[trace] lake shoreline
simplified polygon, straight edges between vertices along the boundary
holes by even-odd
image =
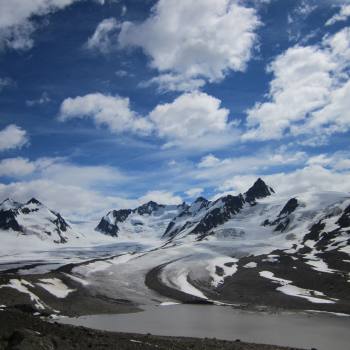
[[[246,350],[297,350],[297,348],[279,347],[279,346],[245,343],[240,341],[229,341],[213,339],[200,339],[177,337],[170,337],[124,333],[108,332],[95,330],[88,328],[65,325],[55,322],[48,322],[23,311],[17,310],[2,310],[0,314],[0,349],[12,349],[43,350],[48,348],[60,350],[87,349],[116,349],[121,350],[152,349],[156,348],[163,349],[175,349],[179,350],[192,349],[202,349],[213,350],[217,349]]]

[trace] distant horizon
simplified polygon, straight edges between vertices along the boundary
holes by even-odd
[[[259,176],[280,195],[285,197],[308,190],[350,192],[350,0],[245,0],[153,0],[149,1],[125,0],[53,0],[49,3],[41,0],[19,5],[17,1],[0,3],[0,114],[0,199],[12,198],[22,202],[34,197],[71,220],[97,218],[110,209],[134,208],[149,201],[165,204],[191,203],[200,196],[211,199],[230,194],[244,193]]]

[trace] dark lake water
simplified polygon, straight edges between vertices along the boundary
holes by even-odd
[[[143,312],[128,314],[86,316],[77,318],[63,318],[61,322],[75,325],[79,325],[91,328],[110,331],[140,333],[150,333],[155,335],[216,338],[230,340],[239,339],[243,341],[297,347],[308,349],[315,348],[319,350],[345,350],[350,349],[350,317],[327,314],[287,313],[261,313],[236,310],[230,307],[201,305],[174,305],[170,306],[146,307]]]

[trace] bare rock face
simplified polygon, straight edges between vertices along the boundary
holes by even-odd
[[[270,187],[260,178],[258,178],[258,179],[248,191],[244,193],[245,197],[245,200],[250,203],[253,203],[258,199],[264,198],[273,194],[275,191]]]
[[[295,198],[291,198],[285,205],[275,220],[271,221],[268,219],[262,224],[265,226],[275,226],[274,231],[277,232],[284,232],[288,227],[291,221],[291,216],[294,211],[298,208],[299,204],[297,199]]]
[[[73,231],[71,227],[63,217],[58,213],[48,208],[35,198],[31,198],[27,203],[19,203],[9,199],[4,200],[0,205],[0,230],[11,231],[25,235],[31,235],[36,236],[43,240],[51,240],[55,243],[66,243],[71,238],[80,238],[79,234]]]

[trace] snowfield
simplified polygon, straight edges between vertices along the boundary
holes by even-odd
[[[226,287],[226,282],[241,278],[255,279],[262,278],[276,285],[275,291],[294,298],[303,299],[314,304],[337,304],[338,300],[317,288],[305,288],[293,278],[277,278],[274,273],[287,257],[297,266],[286,265],[295,271],[303,270],[305,274],[345,275],[342,266],[334,268],[328,254],[343,254],[342,261],[350,260],[349,241],[350,237],[348,228],[339,226],[340,219],[350,204],[349,196],[343,193],[329,192],[295,194],[293,201],[297,206],[288,207],[291,199],[274,194],[258,199],[253,203],[244,203],[239,211],[223,217],[226,221],[215,226],[204,235],[191,233],[194,221],[202,220],[209,204],[202,199],[186,207],[186,213],[178,216],[179,206],[157,206],[151,210],[146,206],[131,211],[127,219],[118,223],[118,237],[112,237],[93,230],[97,222],[72,224],[72,230],[83,233],[78,245],[74,239],[59,247],[48,241],[30,240],[30,236],[16,235],[8,231],[2,231],[4,243],[0,248],[0,271],[15,270],[20,275],[45,273],[67,264],[77,264],[67,276],[74,281],[98,294],[117,299],[131,299],[137,303],[158,304],[173,302],[169,297],[146,286],[145,280],[150,271],[160,266],[158,278],[160,283],[169,288],[200,299],[214,301]],[[64,298],[74,291],[58,279],[44,279],[37,285],[58,298]],[[162,235],[172,219],[177,227],[184,226],[176,235],[169,238]],[[14,280],[8,285],[28,294],[30,290],[19,280]],[[226,201],[217,201],[209,210],[218,209],[220,214],[221,206],[227,205]],[[274,268],[261,270],[261,265]],[[109,213],[105,219],[113,222]],[[185,220],[192,220],[187,228]],[[117,218],[119,214],[113,214],[113,219]]]

